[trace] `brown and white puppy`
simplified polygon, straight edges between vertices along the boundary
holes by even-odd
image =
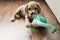
[[[27,14],[25,18],[26,18],[27,27],[30,23],[30,22],[34,21],[33,20],[32,16],[31,18],[32,14],[37,13],[39,14],[41,10],[40,5],[38,2],[32,1],[28,3],[25,10]]]
[[[31,22],[32,22],[33,19],[31,17],[32,14],[37,13],[39,14],[41,9],[40,6],[40,4],[38,2],[32,1],[30,2],[29,2],[26,4],[19,7],[12,16],[11,21],[12,22],[13,22],[17,19],[24,18],[26,22],[26,26],[27,25]]]

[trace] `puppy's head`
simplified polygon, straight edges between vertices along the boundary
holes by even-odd
[[[38,13],[39,14],[41,9],[39,3],[34,1],[32,1],[28,3],[26,7],[26,11],[27,13],[28,19],[31,19],[31,15],[35,13]]]

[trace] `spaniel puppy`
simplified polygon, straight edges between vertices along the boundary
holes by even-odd
[[[41,10],[40,5],[38,2],[32,1],[28,3],[25,10],[27,15],[26,15],[25,19],[26,17],[26,22],[28,27],[29,25],[33,20],[32,16],[31,18],[32,14],[37,13],[39,14]]]
[[[40,4],[39,3],[34,1],[31,1],[26,4],[19,7],[12,16],[11,21],[12,22],[13,22],[17,19],[24,18],[26,22],[26,26],[27,25],[31,22],[32,22],[33,19],[31,17],[32,14],[37,13],[39,14],[41,9],[40,6]]]

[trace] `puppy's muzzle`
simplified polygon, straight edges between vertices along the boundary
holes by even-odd
[[[32,15],[36,13],[32,12],[31,15]]]

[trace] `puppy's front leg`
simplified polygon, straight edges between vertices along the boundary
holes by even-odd
[[[27,19],[27,15],[26,14],[25,19],[26,27],[29,28],[30,23],[28,17]]]

